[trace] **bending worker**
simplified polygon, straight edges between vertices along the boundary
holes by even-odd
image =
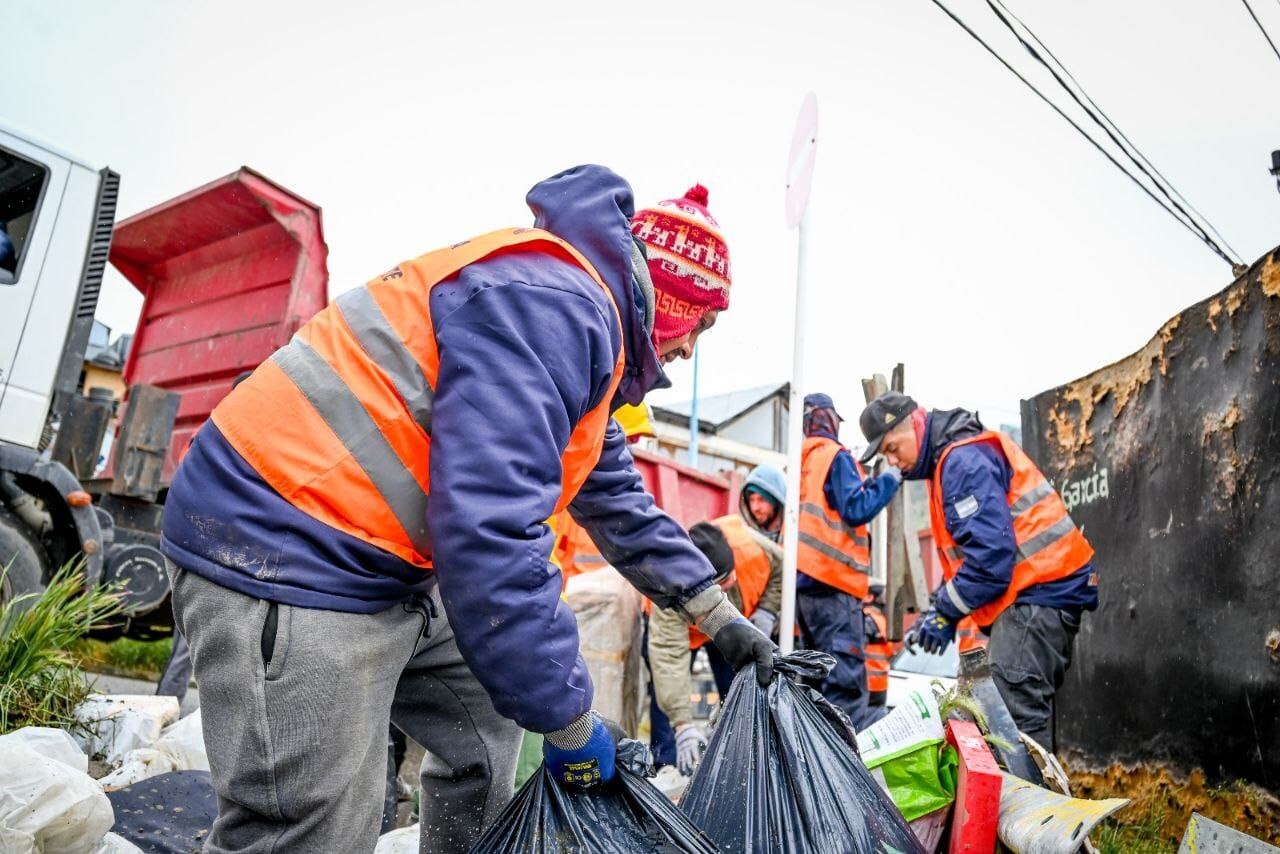
[[[871,566],[869,522],[893,499],[902,479],[894,468],[873,479],[868,479],[850,452],[838,442],[840,418],[828,394],[810,394],[804,398],[802,459],[796,607],[803,645],[834,655],[837,664],[818,689],[847,713],[857,730],[866,727],[884,715],[884,707],[870,708],[863,611]]]
[[[535,228],[505,228],[416,258],[337,298],[220,403],[181,463],[168,496],[163,533],[177,622],[191,646],[204,712],[204,734],[220,811],[206,845],[222,851],[370,851],[375,845],[381,810],[388,720],[427,749],[422,769],[422,850],[465,851],[511,798],[522,727],[545,735],[546,765],[560,783],[589,786],[614,776],[613,729],[592,712],[592,686],[551,554],[553,536],[545,521],[566,506],[611,563],[646,596],[677,611],[709,637],[735,669],[754,663],[762,684],[771,678],[774,647],[727,599],[705,557],[645,491],[612,410],[667,384],[661,364],[684,357],[728,305],[729,257],[702,188],[634,216],[631,186],[606,168],[583,165],[536,184],[527,197]]]
[[[908,479],[929,480],[931,527],[946,581],[936,593],[933,607],[913,625],[910,640],[939,655],[955,637],[957,625],[968,616],[990,637],[989,654],[994,679],[1019,729],[1044,747],[1053,750],[1053,698],[1067,671],[1083,611],[1097,609],[1097,575],[1092,565],[1093,549],[1072,521],[1058,493],[1014,441],[1002,433],[986,431],[975,415],[962,409],[926,411],[902,393],[891,392],[868,404],[859,421],[869,445],[863,461],[879,453]]]
[[[705,649],[721,702],[727,696],[735,673],[714,646],[707,646],[707,637],[682,619],[677,611],[655,607],[650,616],[647,651],[657,712],[651,715],[652,742],[658,763],[671,763],[671,753],[681,774],[691,774],[707,745],[706,731],[694,721],[691,699],[692,691],[691,669],[697,649]],[[755,520],[732,514],[710,522],[697,523],[690,530],[690,539],[706,556],[716,571],[716,582],[725,591],[730,601],[766,635],[772,635],[781,601],[782,547],[758,531]],[[768,470],[759,478],[754,470],[743,493],[750,489],[751,478],[768,480],[772,472],[782,476],[775,468],[761,466]],[[785,503],[785,491],[781,491],[779,508]]]

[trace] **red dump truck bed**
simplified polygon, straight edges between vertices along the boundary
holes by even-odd
[[[327,302],[327,248],[323,238],[320,208],[244,166],[240,170],[123,221],[115,230],[109,259],[146,298],[124,370],[125,384],[148,383],[180,394],[181,401],[161,480],[167,483],[191,438],[240,373],[255,368]]]

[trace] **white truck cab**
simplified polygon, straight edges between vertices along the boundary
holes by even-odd
[[[97,583],[103,572],[104,522],[76,476],[49,452],[63,412],[79,402],[78,387],[114,225],[119,176],[0,125],[0,568],[0,600],[39,591],[57,567],[81,559],[87,583]]]
[[[108,253],[119,184],[119,176],[0,126],[0,442],[41,450],[48,440],[48,419],[56,392],[75,394]]]

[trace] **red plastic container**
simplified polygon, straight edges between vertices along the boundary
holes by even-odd
[[[327,302],[327,248],[323,238],[320,208],[244,166],[240,170],[121,222],[115,229],[109,260],[146,297],[123,374],[126,384],[149,383],[181,394],[181,401],[161,480],[167,483],[191,439],[241,372],[254,369]]]
[[[957,792],[951,828],[949,854],[960,854],[966,852],[989,854],[995,850],[998,826],[1000,799],[1003,778],[993,755],[975,724],[967,721],[948,720],[946,727],[947,740],[956,748],[959,758]]]

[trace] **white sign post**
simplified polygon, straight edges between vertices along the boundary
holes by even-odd
[[[808,205],[816,157],[818,116],[816,96],[811,91],[804,101],[796,123],[788,162],[786,197],[786,218],[788,228],[798,228],[797,278],[794,305],[794,334],[793,367],[789,400],[787,488],[785,518],[784,559],[779,639],[781,651],[785,654],[794,650],[794,631],[796,616],[796,586],[798,551],[803,398],[804,394],[804,335],[807,322],[807,288],[808,234],[811,218]]]

